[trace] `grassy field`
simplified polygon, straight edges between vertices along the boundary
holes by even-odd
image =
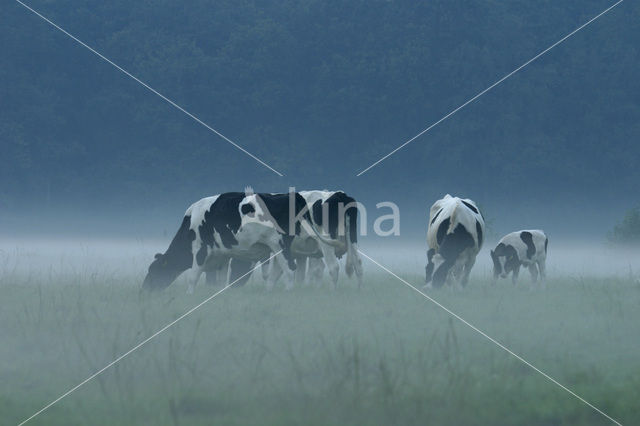
[[[344,281],[338,290],[315,286],[266,292],[257,281],[224,293],[33,420],[31,424],[320,424],[611,424],[605,418],[388,275],[367,264],[366,286],[358,291],[352,281]],[[143,277],[133,273],[124,276],[87,270],[29,274],[7,270],[0,274],[0,411],[2,424],[16,424],[218,289],[201,284],[194,295],[186,295],[181,282],[158,294],[141,296],[137,286]],[[441,290],[429,294],[624,424],[635,423],[640,416],[640,286],[632,279],[551,278],[546,290],[515,287],[504,281],[495,286],[475,279],[464,292]],[[421,276],[402,276],[419,285]]]

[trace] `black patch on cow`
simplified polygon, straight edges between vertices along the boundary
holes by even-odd
[[[442,286],[445,282],[450,269],[454,266],[457,259],[462,252],[466,249],[475,246],[475,242],[473,237],[462,224],[458,224],[455,228],[453,232],[444,236],[442,241],[439,245],[438,253],[443,257],[444,263],[433,273],[433,284],[436,288]]]
[[[437,218],[439,216],[443,209],[440,209],[434,216],[430,223],[432,225],[433,225]]]
[[[323,212],[322,207],[323,203],[322,200],[317,200],[312,204],[311,209],[312,217],[315,223],[321,226],[323,226]]]
[[[545,254],[547,254],[548,242],[548,238],[545,237]]]
[[[241,192],[223,193],[214,201],[207,212],[205,212],[203,223],[198,228],[201,240],[209,247],[217,246],[213,235],[217,232],[223,245],[228,249],[238,244],[235,235],[239,230],[241,223],[241,217],[238,208],[241,201],[245,198],[245,194]]]
[[[235,282],[234,286],[240,286],[244,285],[248,281],[251,276],[250,270],[253,262],[245,260],[236,258],[232,258],[230,264],[230,284]]]
[[[438,228],[436,236],[436,240],[438,244],[438,246],[440,246],[446,235],[449,227],[450,227],[450,218],[447,218],[441,222]]]
[[[241,208],[241,213],[245,215],[252,213],[255,213],[255,209],[253,205],[250,203],[246,203],[248,204],[244,204]]]
[[[454,232],[446,235],[442,243],[439,248],[439,254],[443,256],[444,259],[451,259],[455,260],[466,248],[473,247],[475,242],[472,236],[462,224],[458,224],[454,230]]]
[[[283,255],[288,262],[288,265],[291,270],[296,270],[296,265],[291,253],[291,243],[295,235],[300,235],[301,224],[298,220],[294,225],[294,229],[290,229],[289,207],[290,199],[290,195],[294,197],[294,208],[292,213],[294,217],[307,208],[306,200],[297,192],[290,194],[258,194],[270,216],[263,219],[266,220],[272,218],[278,227],[283,233],[280,245],[283,251]],[[309,211],[305,211],[302,215],[303,220],[311,221],[311,217]]]
[[[295,260],[291,254],[291,244],[293,240],[294,236],[289,235],[285,234],[286,235],[282,235],[280,243],[279,243],[282,249],[283,256],[284,256],[288,263],[289,269],[296,270],[296,265]]]
[[[155,259],[149,267],[147,275],[143,283],[143,288],[148,289],[163,289],[170,285],[177,277],[181,273],[191,267],[193,262],[192,244],[196,236],[194,231],[190,228],[191,220],[191,216],[185,216],[179,229],[170,244],[167,250],[164,254],[156,254]]]
[[[509,273],[513,271],[518,268],[521,264],[517,251],[514,247],[510,245],[505,245],[505,254],[506,258],[505,265],[505,273]]]
[[[433,257],[436,253],[435,249],[432,248],[427,251],[427,266],[425,267],[426,279],[426,283],[428,283],[431,281],[434,268],[435,265],[432,261]]]
[[[527,231],[521,231],[520,236],[521,240],[525,243],[527,247],[527,251],[526,253],[527,259],[530,259],[535,255],[536,251],[535,245],[533,241],[533,238],[531,233]]]
[[[280,230],[289,235],[299,235],[301,227],[300,222],[296,222],[293,230],[289,229],[290,222],[289,213],[289,202],[290,194],[261,194],[263,193],[257,195],[263,202],[270,217],[274,219]],[[298,192],[293,194],[294,198],[294,216],[297,216],[301,211],[307,207],[305,200]],[[303,214],[303,218],[310,221],[310,216],[308,211]]]
[[[476,230],[478,242],[478,248],[481,248],[483,241],[483,234],[482,227],[478,220],[476,220]]]
[[[340,191],[334,193],[323,202],[318,200],[312,204],[312,216],[315,223],[321,226],[326,226],[332,239],[336,239],[345,233],[344,228],[348,222],[349,228],[349,239],[351,243],[357,243],[357,225],[358,211],[355,199]],[[326,209],[327,219],[328,223],[324,223],[325,221],[323,214]],[[339,217],[341,213],[345,215],[341,218]]]
[[[502,268],[498,260],[499,257],[505,257],[504,272],[508,274],[514,270],[521,265],[521,263],[516,249],[511,245],[506,245],[503,243],[499,243],[492,255],[492,259],[495,255],[494,263],[494,267],[497,267],[496,272],[498,275],[502,272]]]
[[[475,207],[471,204],[463,200],[461,200],[464,205],[476,214],[479,214],[479,212],[476,207]]]

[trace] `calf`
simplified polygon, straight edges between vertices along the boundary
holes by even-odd
[[[548,239],[543,230],[524,230],[507,234],[501,239],[495,249],[490,252],[493,263],[493,269],[494,283],[499,277],[505,278],[512,272],[512,281],[515,285],[519,274],[520,267],[523,266],[529,269],[533,282],[537,281],[539,273],[543,281],[546,277],[546,260],[548,243]]]
[[[447,194],[444,198],[435,202],[430,210],[427,238],[428,249],[427,253],[426,280],[426,287],[440,287],[451,278],[455,278],[457,282],[463,286],[467,284],[471,269],[475,263],[476,257],[483,243],[484,226],[485,226],[483,217],[475,203],[469,199],[461,199]]]

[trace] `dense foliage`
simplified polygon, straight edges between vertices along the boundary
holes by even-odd
[[[363,168],[609,6],[607,1],[428,1],[235,1],[55,1],[33,0],[31,6],[288,175],[285,182],[17,4],[5,3],[0,19],[0,203],[19,211],[24,202],[55,204],[75,200],[143,204],[161,194],[166,199],[178,194],[180,205],[201,195],[258,183],[266,189],[286,189],[286,185],[346,187]],[[625,2],[360,179],[357,185],[394,190],[418,187],[441,188],[444,182],[485,199],[489,193],[512,197],[620,193],[634,190],[640,177],[640,92],[638,38],[640,10],[635,3]]]

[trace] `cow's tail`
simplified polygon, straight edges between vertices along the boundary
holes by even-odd
[[[347,255],[345,265],[345,272],[350,277],[355,273],[358,280],[358,286],[360,287],[362,283],[362,262],[359,253],[357,243],[357,222],[358,210],[356,206],[347,210],[346,215],[346,226],[345,233],[347,248]]]
[[[457,211],[459,206],[460,205],[456,204],[453,209],[449,217],[450,223],[449,222],[449,227],[447,231],[447,234],[453,233],[457,225]]]

